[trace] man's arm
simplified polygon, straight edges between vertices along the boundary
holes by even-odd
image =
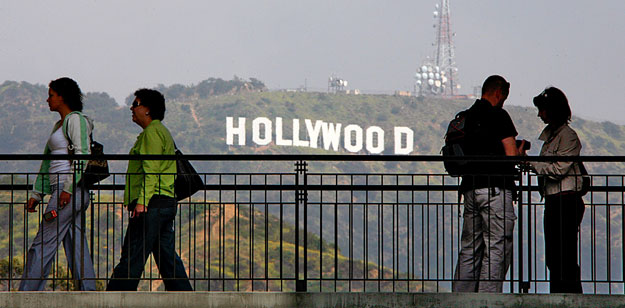
[[[519,156],[519,151],[517,147],[516,146],[516,141],[514,137],[507,137],[501,140],[502,144],[503,144],[506,155],[507,156]]]

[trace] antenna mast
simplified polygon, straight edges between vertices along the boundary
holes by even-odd
[[[449,0],[441,0],[440,4],[436,4],[433,14],[434,20],[434,27],[436,30],[436,40],[434,44],[436,50],[433,58],[427,58],[417,70],[415,89],[417,89],[420,95],[437,95],[452,96],[457,94],[457,91],[460,87],[457,76],[458,71],[455,61],[455,48],[453,42],[453,38],[456,34],[452,32],[451,26],[450,9]]]

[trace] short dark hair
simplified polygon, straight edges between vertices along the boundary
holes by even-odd
[[[544,110],[548,119],[552,125],[559,126],[569,122],[571,118],[571,110],[566,95],[560,89],[553,87],[548,87],[542,92],[532,99],[534,104],[539,110]]]
[[[509,94],[510,85],[502,76],[496,75],[492,75],[487,78],[484,82],[482,88],[482,95],[493,92],[493,91],[502,90],[502,92],[506,94],[506,95]]]
[[[70,78],[66,77],[61,77],[61,78],[54,80],[49,83],[49,88],[51,89],[63,98],[64,103],[73,111],[83,111],[83,95],[78,85],[75,81]]]
[[[148,108],[152,119],[163,120],[165,113],[166,109],[165,104],[165,99],[163,95],[158,91],[150,89],[143,88],[134,92],[134,95],[140,100],[140,104]]]

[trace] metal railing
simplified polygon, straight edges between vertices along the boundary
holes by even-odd
[[[441,156],[267,155],[187,155],[188,160],[211,162],[217,161],[250,162],[254,166],[277,161],[282,171],[226,172],[201,172],[206,188],[178,204],[178,214],[175,220],[176,248],[184,263],[194,290],[213,291],[404,292],[450,292],[460,244],[463,206],[458,197],[459,179],[437,172],[418,170],[442,169]],[[625,174],[593,174],[593,189],[584,198],[586,209],[579,237],[579,255],[584,293],[623,294],[625,286],[623,237],[625,226]],[[548,293],[548,273],[545,263],[542,219],[544,204],[537,192],[536,176],[523,172],[520,183],[521,198],[514,206],[518,217],[514,233],[514,259],[504,282],[504,292],[523,293]],[[21,278],[27,252],[41,221],[44,203],[36,214],[26,214],[25,204],[36,173],[5,173],[0,175],[0,286],[1,290],[16,290]],[[129,217],[123,205],[125,173],[115,173],[91,191],[91,205],[84,214],[86,235],[95,269],[98,289],[103,289],[120,257],[121,247]],[[60,246],[48,279],[48,290],[77,289]],[[150,257],[139,287],[143,290],[163,290],[163,286],[154,261]],[[177,159],[173,156],[105,155],[106,159],[124,161],[130,159]],[[51,157],[43,155],[0,155],[0,161],[39,160]],[[625,157],[557,158],[609,163],[625,163]],[[379,173],[366,164],[383,164],[393,162],[392,169],[405,171]],[[476,157],[475,160],[513,161],[524,160],[555,160],[547,158],[506,158]],[[350,172],[335,172],[337,164]]]

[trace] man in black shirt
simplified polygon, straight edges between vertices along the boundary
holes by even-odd
[[[516,217],[512,203],[515,192],[514,174],[515,168],[513,163],[480,161],[470,163],[467,174],[463,175],[460,190],[464,197],[463,229],[459,256],[452,288],[453,292],[502,292],[503,281],[512,259],[512,236]],[[469,110],[466,120],[466,130],[471,145],[466,154],[475,155],[517,156],[520,152],[516,145],[517,132],[509,115],[502,107],[508,96],[510,84],[501,76],[494,75],[487,78],[482,86],[482,96]]]

